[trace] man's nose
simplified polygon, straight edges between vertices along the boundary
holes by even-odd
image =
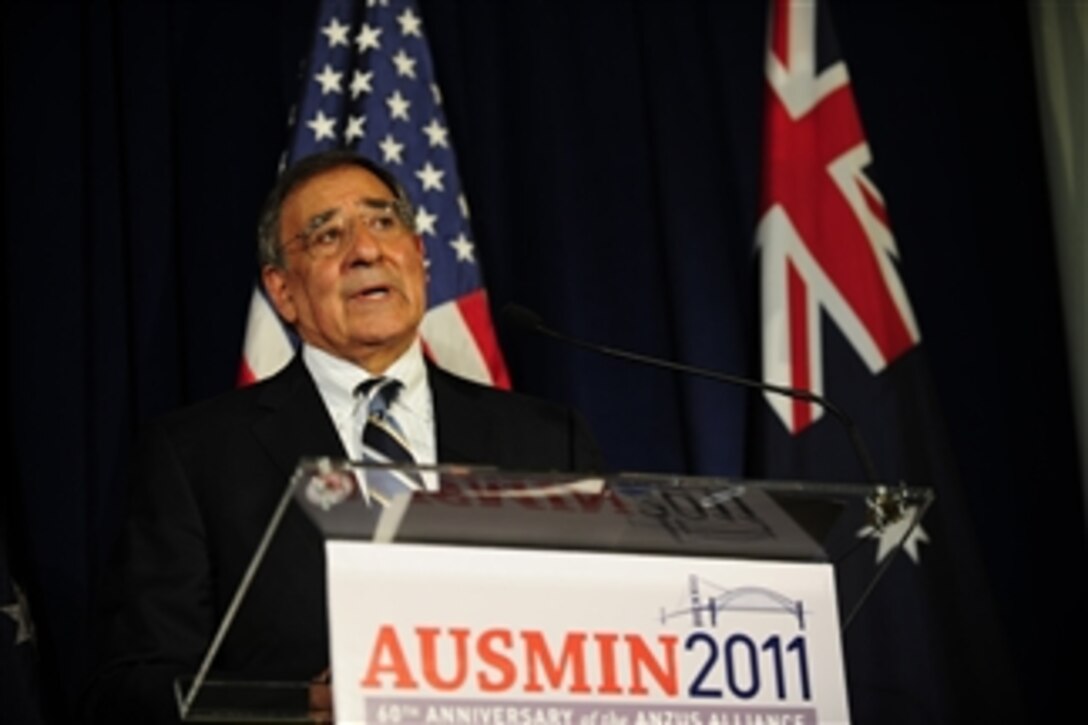
[[[375,235],[363,218],[355,217],[349,225],[349,254],[355,259],[371,264],[381,258],[383,252],[381,240]]]

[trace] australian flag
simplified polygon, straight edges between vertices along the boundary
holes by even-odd
[[[323,0],[319,6],[311,52],[304,67],[300,97],[291,122],[291,141],[285,155],[284,165],[316,152],[337,148],[351,148],[389,168],[406,188],[416,207],[416,223],[425,245],[428,276],[428,309],[421,328],[426,353],[441,366],[472,380],[509,388],[509,378],[494,332],[469,219],[469,206],[461,187],[454,152],[420,14],[412,0]],[[241,379],[247,382],[267,376],[282,367],[294,353],[294,342],[259,287],[252,297],[246,334]]]
[[[1016,720],[1020,704],[956,477],[930,387],[921,334],[899,266],[899,251],[883,196],[875,182],[873,157],[860,121],[847,68],[837,46],[823,0],[773,0],[766,63],[762,198],[756,239],[760,257],[763,379],[770,383],[806,389],[827,397],[852,415],[872,449],[882,482],[934,489],[936,502],[899,550],[895,545],[907,531],[894,527],[882,533],[863,528],[851,533],[862,545],[836,568],[841,603],[857,602],[876,568],[887,563],[887,572],[843,636],[852,721],[863,723],[948,723]],[[773,478],[843,482],[869,479],[838,420],[811,404],[768,395],[753,474]]]

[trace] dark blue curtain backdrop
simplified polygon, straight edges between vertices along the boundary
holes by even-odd
[[[149,417],[233,386],[254,272],[254,221],[287,137],[285,125],[312,30],[314,2],[11,2],[3,3],[2,224],[6,461],[3,506],[37,619],[43,684],[52,721],[66,721],[90,662],[93,587],[117,527],[125,456],[135,426]],[[597,341],[737,374],[758,375],[757,265],[752,242],[757,210],[766,10],[763,2],[430,0],[421,4],[476,230],[477,248],[496,313],[507,301],[527,305],[559,329]],[[902,256],[903,277],[921,328],[935,389],[989,577],[1030,705],[1043,721],[1073,703],[1083,668],[1077,646],[1087,557],[1025,3],[839,2],[830,5]],[[616,469],[745,474],[746,420],[758,398],[500,332],[516,388],[573,403],[584,412]]]

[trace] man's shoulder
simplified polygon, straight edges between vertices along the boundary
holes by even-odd
[[[203,435],[218,435],[263,415],[268,409],[274,409],[303,385],[312,385],[301,362],[296,358],[274,375],[256,382],[229,390],[173,410],[158,417],[149,425],[175,434],[188,433]]]
[[[498,389],[467,380],[430,366],[430,378],[435,405],[440,458],[446,462],[483,463],[513,470],[597,471],[603,468],[599,451],[586,425],[571,407],[521,393]]]
[[[470,403],[487,407],[501,411],[533,413],[537,414],[546,413],[566,415],[570,413],[570,408],[561,404],[541,398],[519,392],[498,388],[470,380],[438,367],[429,365],[432,390],[438,400],[451,397]]]

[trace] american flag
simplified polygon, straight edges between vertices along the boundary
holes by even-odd
[[[398,177],[415,204],[417,226],[424,239],[428,277],[428,308],[421,329],[425,350],[440,366],[471,379],[505,388],[510,382],[495,336],[469,221],[469,208],[459,180],[455,158],[421,18],[413,0],[324,0],[319,7],[312,49],[305,67],[302,92],[291,122],[291,141],[284,159],[284,169],[294,161],[317,152],[337,148],[350,148],[385,165]],[[292,332],[281,323],[259,285],[251,298],[240,379],[244,384],[276,372],[292,357],[297,342]]]
[[[761,252],[763,335],[763,377],[766,382],[824,393],[820,315],[821,311],[838,327],[874,376],[920,341],[920,334],[897,267],[898,254],[881,195],[868,172],[873,159],[858,115],[845,62],[838,56],[824,4],[810,0],[774,0],[768,43],[764,135],[764,174],[757,242]],[[767,400],[791,434],[798,434],[823,414],[818,406],[767,394]]]

